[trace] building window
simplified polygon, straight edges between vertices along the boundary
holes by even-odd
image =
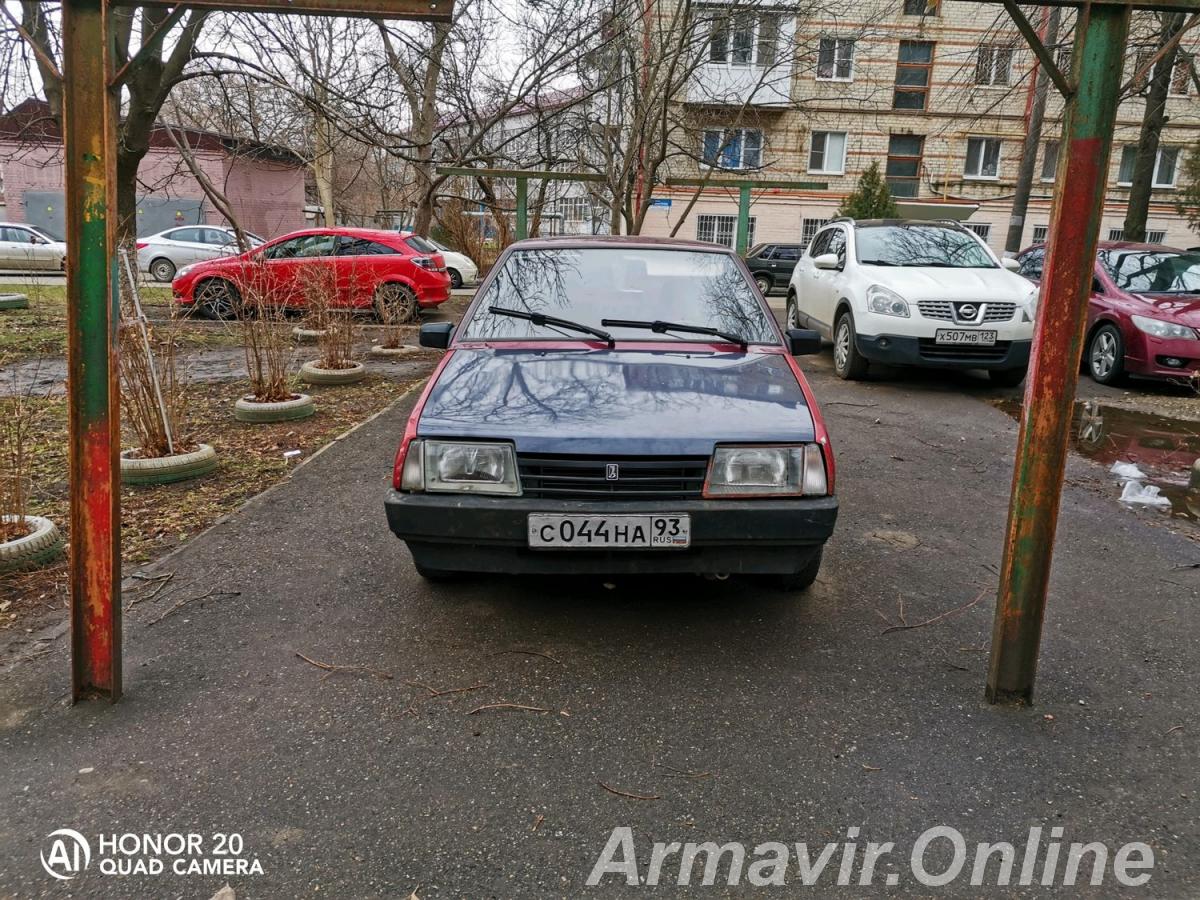
[[[1112,241],[1124,241],[1124,228],[1111,228],[1109,231],[1107,240]]]
[[[1191,74],[1195,60],[1191,55],[1179,52],[1174,68],[1169,92],[1170,96],[1188,96],[1191,84]]]
[[[819,44],[817,71],[817,80],[848,81],[853,80],[853,68],[855,45],[855,40],[827,37],[822,37]]]
[[[801,242],[804,246],[808,246],[818,231],[829,223],[830,219],[820,218],[802,218],[802,225]]]
[[[964,223],[965,227],[969,230],[973,232],[986,242],[989,239],[992,227],[991,223]]]
[[[587,197],[567,197],[559,200],[556,205],[556,211],[564,222],[577,223],[591,221],[592,217],[591,200]]]
[[[1161,147],[1158,148],[1153,180],[1153,188],[1175,188],[1176,182],[1179,147]],[[1118,173],[1118,186],[1129,186],[1132,182],[1138,147],[1134,145],[1125,145],[1122,149]]]
[[[904,0],[903,11],[905,15],[932,16],[940,15],[939,4],[938,0]]]
[[[738,16],[732,19],[726,18],[713,21],[709,34],[708,64],[716,65],[748,66],[755,64],[762,66],[771,65],[775,62],[779,31],[779,18],[775,16]]]
[[[899,44],[898,60],[893,101],[893,109],[925,110],[927,104],[932,68],[934,49],[934,42],[901,40]]]
[[[968,138],[964,177],[970,179],[998,179],[999,172],[1001,141],[993,138]]]
[[[808,171],[812,173],[831,174],[844,174],[847,132],[813,131],[811,137]]]
[[[1159,244],[1165,243],[1166,239],[1166,230],[1154,230],[1146,232],[1146,243]]]
[[[1069,77],[1071,73],[1073,52],[1073,46],[1071,42],[1059,43],[1055,48],[1055,54],[1056,66],[1063,75]]]
[[[907,135],[891,135],[890,140],[885,175],[891,193],[896,197],[909,198],[918,196],[919,188],[919,180],[923,149],[923,136]]]
[[[1048,234],[1048,225],[1034,225],[1032,233],[1032,241],[1035,243],[1043,243],[1047,240]]]
[[[975,79],[976,85],[1002,85],[1007,86],[1009,83],[1014,51],[1012,47],[993,45],[980,45],[977,52]]]
[[[735,245],[738,215],[725,215],[703,214],[697,216],[696,239],[699,241],[718,244],[731,248]],[[756,217],[750,216],[747,239],[747,246],[753,246],[755,242]]]
[[[1060,145],[1058,141],[1047,141],[1044,145],[1041,172],[1041,181],[1050,182],[1054,181],[1056,175]]]
[[[1191,79],[1191,70],[1192,60],[1188,54],[1178,53],[1173,67],[1168,92],[1170,96],[1187,96]],[[1137,50],[1134,59],[1133,75],[1141,73],[1158,52],[1158,48],[1150,47]],[[1144,75],[1136,81],[1135,87],[1139,91],[1145,91],[1156,74],[1161,61],[1156,61]]]
[[[760,129],[706,129],[703,134],[703,162],[710,167],[734,170],[760,168],[762,161],[763,134]]]

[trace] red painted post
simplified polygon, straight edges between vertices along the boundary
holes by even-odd
[[[111,69],[108,35],[108,12],[104,0],[64,0],[62,8],[66,193],[71,522],[70,545],[72,699],[103,697],[115,702],[121,694],[121,630],[119,526],[119,419],[116,381],[115,152],[116,103],[108,87]]]
[[[1088,301],[1091,290],[1102,207],[1108,181],[1108,166],[1131,11],[1131,7],[1094,3],[1080,7],[1073,59],[1078,88],[1068,108],[1065,130],[1065,153],[1056,192],[1048,255],[1021,420],[995,619],[986,696],[989,702],[1031,703],[1032,698]]]

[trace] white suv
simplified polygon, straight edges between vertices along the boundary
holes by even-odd
[[[790,281],[787,302],[788,328],[813,328],[833,341],[835,372],[844,379],[863,378],[871,361],[894,365],[987,370],[992,382],[1011,387],[1022,381],[1028,364],[1036,308],[1036,288],[1009,269],[1013,261],[1000,262],[977,235],[958,224],[926,221],[836,219],[816,234],[797,265]]]

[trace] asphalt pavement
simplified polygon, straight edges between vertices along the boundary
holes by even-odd
[[[968,842],[1026,842],[1031,827],[1062,828],[1062,841],[1146,842],[1157,861],[1144,896],[1187,897],[1200,893],[1197,592],[1200,550],[1160,520],[1121,509],[1108,474],[1083,459],[1070,463],[1034,708],[989,708],[982,699],[1016,425],[985,401],[1001,394],[971,375],[846,384],[831,377],[828,354],[806,362],[836,445],[842,513],[819,580],[807,596],[787,595],[746,580],[483,578],[431,587],[416,576],[407,552],[388,532],[381,505],[411,396],[301,467],[294,476],[148,571],[175,577],[153,600],[144,586],[127,597],[125,698],[118,704],[67,704],[67,659],[64,648],[0,674],[0,896],[210,897],[228,881],[240,897],[398,897],[761,896],[748,884],[680,887],[669,864],[659,887],[626,885],[623,875],[584,885],[615,828],[629,826],[643,878],[653,842],[868,842],[896,842],[897,856],[879,864],[898,884],[836,888],[828,875],[812,896],[1115,896],[1112,869],[1102,887],[973,887],[966,876],[936,891],[915,881],[906,856],[920,834],[937,825],[958,829]],[[238,833],[262,875],[105,875],[94,865],[71,881],[54,881],[38,859],[59,827],[85,833]],[[794,856],[781,896],[802,894]],[[930,852],[930,869],[947,866],[947,853]]]

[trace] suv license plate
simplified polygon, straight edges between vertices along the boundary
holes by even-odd
[[[690,516],[686,514],[644,515],[582,515],[528,514],[528,543],[531,548],[548,549],[560,548],[581,549],[658,549],[685,548],[690,546]]]
[[[995,345],[997,338],[997,330],[962,330],[938,329],[935,333],[935,343],[939,345],[957,345],[990,346]]]

